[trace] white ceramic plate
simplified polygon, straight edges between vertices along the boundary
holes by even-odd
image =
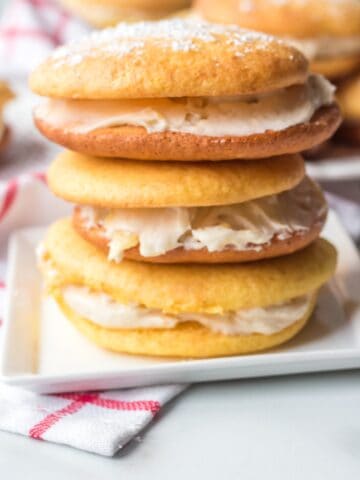
[[[319,181],[338,181],[355,180],[360,178],[360,150],[358,155],[349,156],[345,155],[334,158],[324,158],[312,161],[307,163],[307,172],[309,176]]]
[[[100,389],[180,382],[195,382],[344,369],[360,367],[360,260],[356,249],[335,215],[331,213],[324,235],[333,241],[339,249],[339,267],[331,286],[325,287],[321,293],[317,310],[308,326],[294,339],[282,347],[267,353],[208,360],[182,360],[147,358],[115,354],[101,350],[78,333],[59,311],[54,302],[41,296],[41,278],[36,268],[35,247],[43,236],[45,229],[27,229],[15,233],[10,243],[8,284],[9,292],[5,323],[4,342],[2,353],[2,380],[9,384],[44,393],[77,390]]]

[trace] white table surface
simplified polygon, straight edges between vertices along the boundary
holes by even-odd
[[[266,478],[280,480],[335,480],[360,478],[360,372],[337,373],[283,377],[212,384],[193,387],[172,404],[141,439],[121,454],[111,459],[81,452],[70,448],[33,440],[12,434],[0,432],[0,465],[1,479],[10,480],[29,478],[58,480],[68,478],[79,480],[111,479],[141,480],[145,479],[168,480],[188,479],[225,480],[249,480]]]

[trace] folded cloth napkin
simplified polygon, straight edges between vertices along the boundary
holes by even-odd
[[[77,448],[107,456],[113,455],[131,440],[138,437],[141,432],[151,421],[165,403],[182,391],[185,387],[181,385],[158,386],[101,392],[87,392],[50,395],[39,395],[0,384],[0,429],[25,435],[38,439],[69,445]],[[3,318],[6,289],[5,281],[6,259],[6,245],[8,237],[15,230],[26,226],[45,225],[59,217],[69,213],[69,206],[52,195],[47,188],[44,173],[35,173],[21,176],[6,183],[0,183],[0,318]],[[3,329],[0,322],[0,338]]]
[[[142,430],[150,423],[164,404],[183,390],[182,386],[164,386],[112,391],[77,393],[71,393],[52,395],[38,395],[18,389],[0,385],[0,429],[29,436],[34,439],[43,440],[69,445],[76,448],[106,456],[112,456],[133,439],[138,439]]]

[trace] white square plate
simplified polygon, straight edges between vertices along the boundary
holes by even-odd
[[[101,350],[77,332],[73,326],[62,315],[53,301],[42,297],[41,276],[36,267],[35,248],[44,234],[44,229],[27,229],[15,233],[10,241],[8,283],[9,291],[5,322],[4,343],[2,353],[2,380],[6,383],[43,393],[52,393],[61,391],[92,390],[180,382],[195,382],[355,368],[360,367],[360,261],[357,250],[335,215],[331,212],[324,234],[335,243],[339,251],[339,267],[331,286],[325,287],[321,293],[318,307],[308,326],[294,339],[282,347],[265,353],[216,359],[191,360],[158,359],[115,354]]]

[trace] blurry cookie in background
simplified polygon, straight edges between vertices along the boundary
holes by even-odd
[[[333,138],[329,141],[306,152],[305,155],[308,160],[329,159],[342,159],[346,158],[351,159],[359,157],[360,141],[360,73],[348,77],[339,82],[337,92],[337,98],[340,105],[343,117],[343,122]]]
[[[15,96],[12,91],[7,84],[7,83],[0,80],[0,152],[6,145],[9,139],[10,132],[4,121],[3,117],[3,113],[5,105]]]
[[[283,37],[293,42],[312,62],[312,70],[333,79],[345,76],[360,67],[360,1],[355,0],[226,0],[195,0],[195,11],[205,19],[222,23],[235,23],[243,27]]]
[[[104,27],[114,25],[121,21],[126,21],[131,22],[145,20],[156,20],[173,14],[178,10],[184,9],[189,6],[190,0],[91,0],[60,0],[61,3],[70,11],[95,27]]]
[[[360,73],[355,76],[341,83],[338,90],[338,98],[344,117],[344,121],[336,135],[336,140],[353,145],[360,146]]]

